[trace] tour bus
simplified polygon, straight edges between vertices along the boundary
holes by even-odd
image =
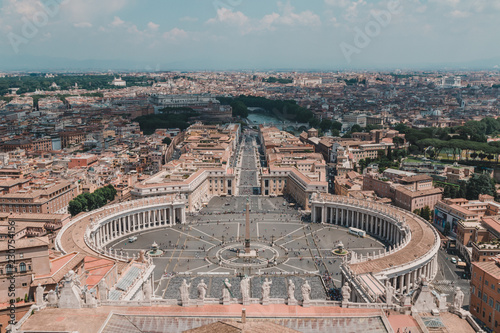
[[[137,239],[137,237],[136,236],[133,236],[129,237],[128,241],[131,243],[136,241]]]
[[[359,237],[366,237],[366,232],[363,230],[351,227],[349,229],[349,233],[355,235]]]

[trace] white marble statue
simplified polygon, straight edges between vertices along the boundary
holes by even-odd
[[[223,293],[223,302],[225,303],[229,303],[231,298],[231,293],[230,291],[231,285],[229,282],[228,278],[227,277],[224,281],[223,286],[224,284]]]
[[[74,271],[70,270],[64,277],[64,283],[61,289],[60,296],[58,302],[58,307],[68,309],[77,309],[81,308],[82,304],[81,299],[81,289],[75,283],[76,275]]]
[[[53,307],[57,306],[58,298],[58,297],[55,291],[54,290],[50,290],[47,295],[47,301],[49,305],[49,306],[53,306]]]
[[[456,287],[455,290],[454,298],[454,302],[453,305],[455,310],[458,311],[461,309],[464,301],[464,293],[462,292],[460,287]]]
[[[351,289],[346,281],[341,289],[342,294],[343,298],[343,301],[348,302],[350,298],[351,290]]]
[[[295,285],[291,279],[289,279],[288,282],[288,302],[289,304],[295,302],[296,302],[295,295]]]
[[[202,301],[204,301],[206,296],[207,288],[208,288],[206,284],[205,285],[203,278],[200,283],[197,285],[198,295],[198,299]]]
[[[309,302],[310,300],[311,287],[310,286],[307,280],[306,280],[304,284],[303,284],[301,288],[302,296],[304,302]]]
[[[187,284],[186,279],[183,279],[183,281],[179,289],[180,289],[181,299],[183,305],[187,305],[189,302],[189,289],[191,285],[192,284]]]
[[[98,292],[99,300],[101,301],[106,300],[108,299],[108,295],[109,289],[104,279],[103,279],[99,282],[98,287]]]
[[[150,281],[148,279],[143,285],[143,289],[144,301],[149,302],[151,301],[152,294],[152,290]]]
[[[43,292],[44,294],[45,287],[42,287],[39,283],[36,289],[36,293],[35,297],[36,305],[39,306],[43,305]]]
[[[270,292],[272,281],[267,278],[265,278],[265,280],[262,285],[262,301],[265,302],[269,302],[270,296]]]
[[[241,280],[240,285],[240,290],[242,295],[242,299],[244,303],[250,299],[250,279],[249,277],[245,277],[245,278]]]
[[[392,303],[392,301],[395,291],[394,287],[391,284],[387,279],[386,284],[386,303],[389,305],[393,304]]]

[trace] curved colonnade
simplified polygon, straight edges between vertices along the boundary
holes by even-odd
[[[342,283],[348,282],[352,291],[351,299],[360,302],[393,302],[385,299],[387,285],[391,286],[401,294],[407,294],[418,288],[418,281],[423,277],[428,280],[433,280],[438,270],[437,255],[440,244],[439,236],[432,226],[426,221],[414,214],[392,206],[327,194],[315,194],[311,199],[311,213],[312,221],[337,225],[348,228],[352,227],[364,230],[368,234],[391,245],[386,250],[358,257],[356,253],[351,253],[351,259],[342,263]]]
[[[174,195],[148,198],[114,204],[74,217],[58,234],[55,243],[57,249],[63,253],[68,253],[76,247],[80,250],[90,255],[99,254],[121,262],[130,260],[105,247],[109,244],[119,238],[145,230],[157,228],[171,227],[177,223],[186,223],[186,200]],[[77,240],[73,238],[72,230],[84,229],[83,239],[85,243],[76,245]]]

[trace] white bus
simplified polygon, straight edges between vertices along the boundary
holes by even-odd
[[[349,229],[349,233],[355,235],[359,237],[366,237],[366,232],[363,230],[351,227]]]

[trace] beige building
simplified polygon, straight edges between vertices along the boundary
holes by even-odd
[[[49,249],[49,241],[47,237],[39,238],[27,238],[14,240],[15,251],[12,251],[12,243],[10,247],[7,240],[0,242],[0,302],[4,303],[13,298],[19,298],[24,299],[29,292],[33,274],[47,274],[50,272]],[[14,286],[15,297],[10,297],[8,293],[10,288]]]
[[[0,212],[25,213],[66,213],[68,204],[79,193],[76,187],[73,183],[66,181],[55,181],[51,182],[33,183],[15,192],[0,195]]]
[[[232,124],[224,126],[212,125],[204,125],[197,123],[186,130],[180,158],[166,164],[161,171],[145,180],[136,183],[131,193],[132,198],[139,198],[159,196],[170,194],[178,194],[188,199],[188,211],[198,210],[214,196],[234,195],[236,188],[236,177],[230,163],[239,139],[240,131],[239,125]]]

